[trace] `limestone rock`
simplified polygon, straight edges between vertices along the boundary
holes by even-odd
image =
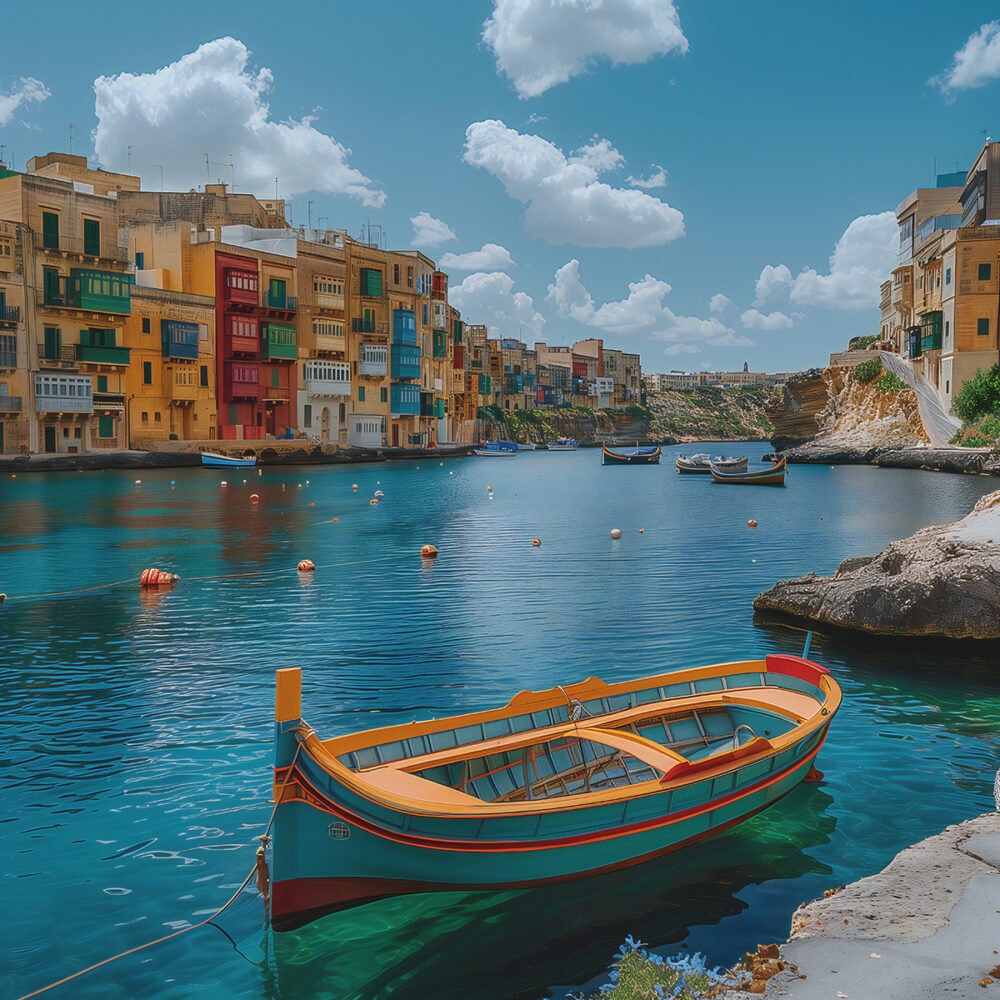
[[[936,636],[960,639],[1000,639],[1000,490],[982,498],[969,515],[954,524],[925,528],[906,539],[889,544],[878,556],[844,560],[833,577],[819,577],[811,573],[797,579],[781,581],[757,597],[753,606],[758,611],[782,614],[812,622],[881,635],[904,636]]]

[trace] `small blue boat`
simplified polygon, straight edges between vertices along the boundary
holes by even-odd
[[[516,443],[508,441],[498,441],[496,442],[489,442],[482,448],[474,449],[474,454],[481,457],[511,457],[516,456],[519,447]]]
[[[244,468],[256,466],[257,461],[257,456],[253,455],[249,457],[235,457],[213,452],[201,452],[201,459],[202,465],[206,467],[223,468]]]

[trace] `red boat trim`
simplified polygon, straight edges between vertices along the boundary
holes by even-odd
[[[387,830],[333,802],[312,785],[296,766],[294,779],[307,787],[324,805],[309,804],[313,807],[337,816],[363,830],[388,840],[412,846],[445,851],[490,852],[510,853],[573,846],[613,839],[670,825],[738,801],[779,781],[804,764],[816,757],[826,738],[826,730],[814,749],[782,771],[728,796],[672,814],[606,830],[566,837],[528,842],[520,841],[493,841],[443,840]]]
[[[329,878],[315,877],[284,880],[272,883],[271,924],[276,931],[291,931],[327,915],[393,896],[438,891],[496,891],[533,888],[601,875],[635,866],[718,835],[776,804],[794,789],[788,789],[781,796],[719,826],[694,835],[676,843],[629,859],[582,872],[533,880],[493,883],[440,883],[401,879],[363,878]]]
[[[772,673],[776,673],[796,678],[818,686],[822,675],[829,675],[830,671],[821,665],[797,656],[778,654],[772,654],[765,657],[765,671]]]

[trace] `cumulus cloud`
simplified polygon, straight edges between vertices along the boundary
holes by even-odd
[[[783,294],[798,305],[817,305],[848,310],[869,308],[878,305],[880,287],[895,263],[898,243],[898,230],[894,212],[888,212],[858,217],[852,221],[838,241],[829,262],[829,273],[821,274],[809,266],[793,277],[787,265],[765,266],[757,282],[757,305]]]
[[[6,126],[13,120],[15,113],[21,106],[30,102],[43,102],[51,96],[50,92],[44,83],[32,77],[22,77],[9,93],[0,95],[0,127]]]
[[[638,190],[616,188],[600,180],[600,175],[623,164],[623,157],[608,141],[595,136],[589,143],[568,155],[540,136],[520,133],[496,119],[472,123],[467,129],[464,159],[471,165],[485,169],[502,182],[508,195],[526,205],[524,223],[527,233],[555,245],[569,243],[590,247],[646,247],[664,244],[685,235],[683,214],[659,199]]]
[[[773,311],[769,313],[763,313],[756,309],[750,309],[742,312],[740,320],[743,327],[767,330],[787,329],[794,326],[794,319],[780,311]]]
[[[195,51],[151,73],[124,73],[95,80],[97,125],[92,136],[99,161],[115,169],[125,169],[130,145],[146,182],[159,184],[158,164],[163,166],[164,183],[175,189],[189,189],[205,180],[205,153],[227,180],[231,154],[238,188],[266,195],[274,190],[276,176],[284,193],[294,194],[311,190],[350,196],[371,207],[382,207],[387,197],[368,177],[349,164],[351,151],[314,126],[312,117],[272,121],[266,97],[274,82],[270,69],[249,67],[250,50],[238,39],[225,37],[203,44]]]
[[[667,184],[667,177],[665,169],[657,165],[653,165],[657,168],[647,177],[641,177],[630,176],[626,178],[627,182],[633,187],[648,190],[665,187]]]
[[[585,71],[599,59],[606,58],[614,65],[643,63],[656,56],[674,52],[685,54],[689,46],[672,0],[494,0],[494,11],[484,25],[482,37],[495,55],[498,72],[511,79],[521,99],[535,97]]]
[[[952,98],[960,90],[981,87],[1000,76],[1000,21],[992,21],[980,27],[954,55],[952,64],[946,71],[932,78],[929,82],[940,89],[947,97]]]
[[[789,293],[794,281],[791,271],[785,264],[764,266],[755,284],[755,300],[754,305],[762,305],[771,299],[786,297]]]
[[[508,250],[503,246],[493,243],[487,243],[479,250],[460,254],[450,253],[445,254],[439,261],[439,267],[468,271],[501,271],[516,266]]]
[[[447,224],[425,212],[420,212],[416,216],[409,218],[414,230],[413,246],[433,247],[457,239],[456,234]]]
[[[557,270],[553,283],[548,286],[547,300],[553,304],[559,316],[598,328],[608,333],[621,334],[644,332],[652,338],[673,344],[688,343],[699,349],[706,344],[717,346],[750,345],[751,341],[737,334],[715,317],[706,319],[676,314],[665,305],[664,300],[672,291],[671,285],[648,274],[641,280],[629,284],[629,295],[624,299],[595,305],[592,295],[581,281],[579,260],[573,259]]]
[[[719,315],[735,305],[728,296],[720,292],[712,296],[709,302],[709,306],[710,312],[714,315]]]
[[[526,293],[514,290],[514,280],[503,272],[477,272],[467,276],[460,284],[451,286],[449,292],[449,302],[460,310],[466,322],[484,324],[499,331],[503,336],[522,337],[530,342],[538,338],[545,324],[545,318],[535,310],[532,297]]]

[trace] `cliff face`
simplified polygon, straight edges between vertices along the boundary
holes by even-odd
[[[864,383],[850,379],[851,368],[838,366],[812,373],[786,384],[781,405],[768,413],[775,427],[774,445],[779,450],[800,446],[803,452],[813,448],[826,454],[838,451],[873,452],[886,449],[911,447],[929,442],[920,419],[916,396],[908,387],[884,391],[875,380]],[[808,455],[792,456],[793,460],[807,460]]]
[[[494,412],[486,420],[484,434],[491,439],[498,437],[522,442],[539,443],[561,436],[572,437],[586,444],[644,442],[673,443],[677,441],[718,440],[769,440],[771,428],[765,409],[774,397],[769,391],[754,389],[706,389],[690,391],[668,391],[650,395],[647,407],[631,406],[623,409],[596,411],[578,408]]]

